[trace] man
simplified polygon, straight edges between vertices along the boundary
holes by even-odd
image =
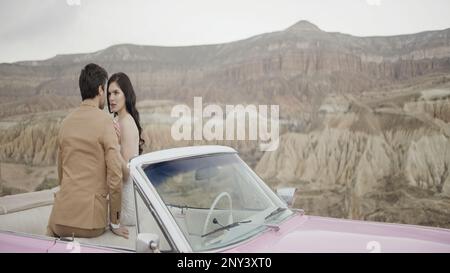
[[[107,94],[106,88],[107,74],[103,68],[95,64],[88,64],[82,69],[79,79],[79,87],[81,92],[82,102],[78,109],[69,114],[62,123],[58,136],[58,157],[57,164],[60,189],[56,194],[47,230],[47,235],[63,237],[84,237],[89,238],[99,236],[103,234],[108,223],[108,206],[110,214],[111,229],[116,235],[128,238],[128,230],[119,224],[121,208],[122,173],[119,155],[119,146],[112,119],[108,114],[103,111]]]

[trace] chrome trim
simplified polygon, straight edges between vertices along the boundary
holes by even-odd
[[[190,245],[173,217],[165,204],[160,197],[156,190],[146,176],[142,169],[142,165],[150,163],[141,163],[130,168],[130,173],[136,181],[138,187],[139,186],[143,195],[145,195],[148,201],[155,210],[155,214],[157,214],[166,230],[168,235],[174,244],[174,247],[180,252],[192,252],[192,249]]]
[[[169,233],[169,232],[162,221],[158,214],[156,213],[154,208],[147,196],[146,197],[141,187],[137,184],[135,184],[135,190],[138,191],[139,196],[143,201],[146,207],[154,218],[157,223],[158,227],[160,228],[163,233],[163,236],[165,236],[169,242],[171,248],[171,252],[177,252],[178,250],[176,245]],[[139,221],[138,215],[137,202],[136,196],[135,195],[136,221],[137,219],[136,226],[136,239],[138,238],[138,234],[140,233],[138,220]]]
[[[292,208],[288,208],[291,210],[295,212],[299,212],[298,213],[303,216],[304,214],[305,216],[305,212],[304,209]]]
[[[81,247],[82,246],[93,247],[97,248],[101,248],[109,250],[113,249],[114,250],[122,251],[127,252],[134,253],[137,252],[133,249],[122,247],[120,247],[116,245],[108,245],[106,244],[102,245],[90,243],[82,242],[76,240],[76,238],[75,237],[75,241],[79,243]],[[57,243],[58,241],[62,242],[67,242],[59,239],[60,238],[55,238]]]
[[[3,233],[15,236],[32,238],[33,239],[37,239],[52,242],[55,244],[59,242],[64,243],[68,243],[72,241],[63,240],[64,237],[59,238],[55,237],[51,237],[44,235],[34,234],[16,231],[6,230],[0,230],[0,233]],[[136,251],[128,248],[124,248],[116,246],[106,245],[102,245],[91,243],[81,242],[76,240],[78,238],[75,238],[75,241],[76,241],[82,246],[92,247],[101,249],[110,250],[115,250],[129,252],[133,253]],[[53,245],[52,247],[47,250],[49,250],[55,246]]]
[[[45,240],[50,241],[55,241],[56,237],[51,237],[44,235],[27,233],[18,231],[6,230],[0,230],[0,233],[3,233],[17,236],[26,237],[37,239]]]
[[[278,232],[280,229],[279,225],[271,224],[265,224],[263,225],[271,229],[272,229],[276,232]]]

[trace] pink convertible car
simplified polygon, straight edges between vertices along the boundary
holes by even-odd
[[[289,208],[296,190],[284,188],[275,193],[240,159],[235,150],[221,146],[196,146],[152,152],[132,159],[129,164],[134,186],[134,195],[136,210],[136,226],[129,226],[130,238],[126,239],[113,235],[108,229],[102,236],[95,238],[53,238],[45,236],[46,227],[56,189],[4,197],[0,198],[0,252],[450,252],[450,230],[417,226],[337,219],[304,215],[302,210]]]

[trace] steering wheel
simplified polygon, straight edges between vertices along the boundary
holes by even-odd
[[[228,223],[226,224],[230,224],[233,223],[232,208],[232,200],[230,194],[226,192],[221,192],[214,200],[208,212],[206,219],[204,223],[202,234],[206,234],[206,231],[213,211],[217,204],[223,197],[227,197],[229,201],[229,212]]]

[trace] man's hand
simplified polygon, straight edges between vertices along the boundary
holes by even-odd
[[[127,228],[121,226],[121,227],[115,229],[111,227],[111,230],[115,235],[123,237],[127,239],[129,238],[129,232]]]

